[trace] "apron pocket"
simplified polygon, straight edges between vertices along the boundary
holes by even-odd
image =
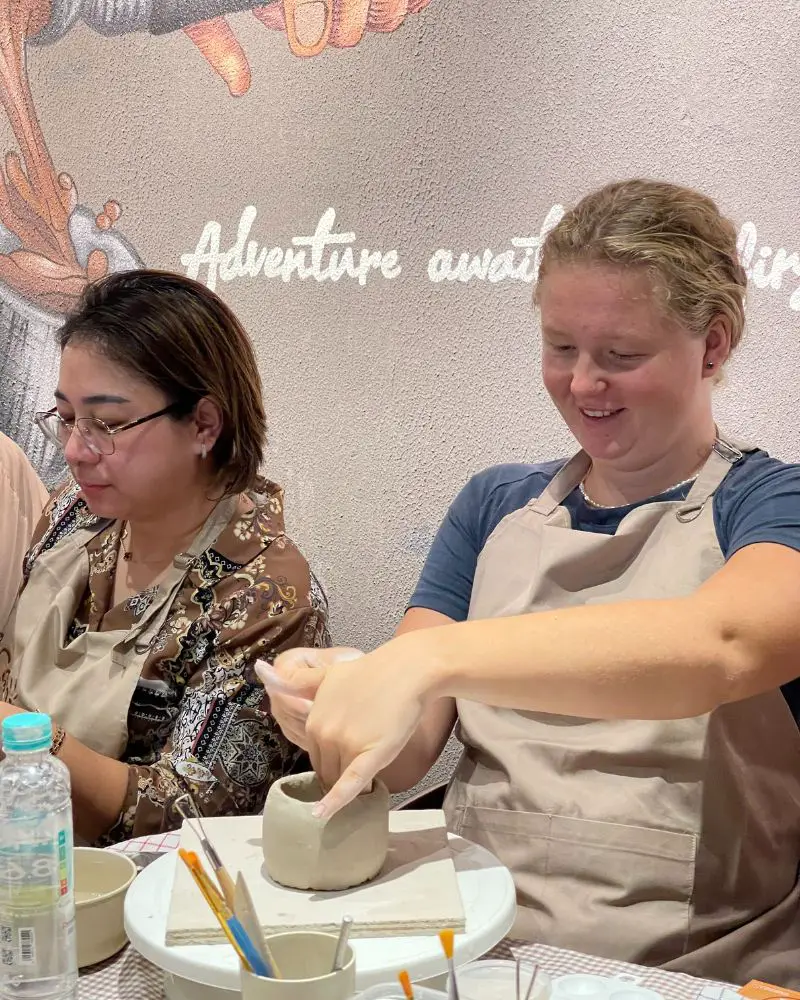
[[[630,825],[527,812],[462,805],[453,816],[457,832],[489,849],[513,872],[520,911],[512,934],[531,940],[600,956],[647,964],[659,964],[684,954],[687,945],[697,840],[694,835]]]

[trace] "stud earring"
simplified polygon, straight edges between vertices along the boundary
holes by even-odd
[[[714,362],[712,361],[707,361],[705,367],[708,369],[712,369],[714,366]]]

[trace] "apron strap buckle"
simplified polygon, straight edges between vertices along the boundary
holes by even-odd
[[[712,449],[724,460],[732,465],[740,461],[743,456],[743,452],[726,441],[717,436]]]
[[[701,513],[707,501],[707,497],[694,501],[689,501],[683,504],[677,511],[675,515],[676,519],[681,523],[688,523],[695,520]]]

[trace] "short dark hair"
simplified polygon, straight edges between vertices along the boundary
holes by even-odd
[[[61,349],[74,342],[87,344],[124,369],[161,390],[170,402],[177,404],[173,419],[184,419],[204,396],[212,399],[222,412],[222,430],[210,455],[227,494],[235,494],[254,485],[263,457],[267,429],[259,373],[250,338],[230,308],[205,286],[184,276],[160,270],[145,269],[113,273],[87,286],[75,311],[69,316],[58,334]]]

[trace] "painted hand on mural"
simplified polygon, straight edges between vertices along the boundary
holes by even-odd
[[[50,405],[59,358],[54,333],[90,281],[110,272],[140,267],[143,261],[115,225],[122,212],[117,201],[107,201],[100,212],[80,203],[72,176],[56,168],[45,141],[28,82],[27,57],[33,47],[56,43],[80,22],[104,37],[143,31],[155,37],[184,31],[231,94],[240,95],[249,90],[251,75],[247,57],[225,18],[230,14],[250,11],[262,26],[284,34],[292,53],[301,57],[315,56],[327,49],[357,46],[367,32],[393,33],[409,15],[423,10],[431,0],[0,0],[0,103],[10,123],[17,149],[0,154],[0,387],[4,405],[0,410],[0,430],[15,439],[31,457],[43,478],[52,486],[63,471],[63,458],[38,436],[32,421],[34,411]],[[30,379],[31,365],[36,367],[37,379]]]
[[[328,47],[347,48],[357,45],[366,32],[393,32],[402,25],[407,15],[417,13],[429,4],[431,0],[283,0],[252,10],[253,14],[265,27],[285,32],[292,52],[299,57],[315,57]],[[226,20],[219,17],[185,27],[184,31],[198,48],[213,70],[220,76],[235,97],[244,93],[250,88],[250,68],[244,51]]]
[[[61,38],[79,19],[106,36],[145,29],[156,35],[182,29],[234,96],[243,94],[251,87],[248,59],[223,14],[249,8],[263,26],[285,33],[292,53],[302,57],[316,56],[328,47],[345,48],[356,46],[367,32],[393,32],[403,24],[407,16],[423,10],[431,0],[275,0],[255,6],[258,0],[208,0],[201,5],[202,12],[215,11],[219,16],[192,24],[199,8],[195,0],[135,0],[118,0],[114,3],[92,0],[0,0],[0,97],[20,151],[7,152],[0,167],[0,280],[28,301],[58,315],[70,310],[87,283],[114,269],[109,253],[127,267],[133,263],[130,249],[107,237],[122,212],[117,201],[108,201],[97,215],[79,206],[75,181],[66,173],[57,171],[48,151],[33,104],[26,71],[26,44],[49,44]]]
[[[3,251],[0,255],[0,279],[25,299],[53,312],[62,313],[73,304],[88,281],[105,274],[109,266],[106,254],[100,249],[91,249],[80,263],[70,232],[70,219],[77,205],[77,190],[70,175],[56,171],[45,142],[34,108],[25,67],[25,42],[30,35],[39,32],[52,14],[50,0],[17,0],[10,4],[0,4],[0,97],[20,150],[6,152],[0,170],[0,222],[4,229]],[[122,211],[116,202],[108,201],[95,221],[100,229],[110,229]]]

